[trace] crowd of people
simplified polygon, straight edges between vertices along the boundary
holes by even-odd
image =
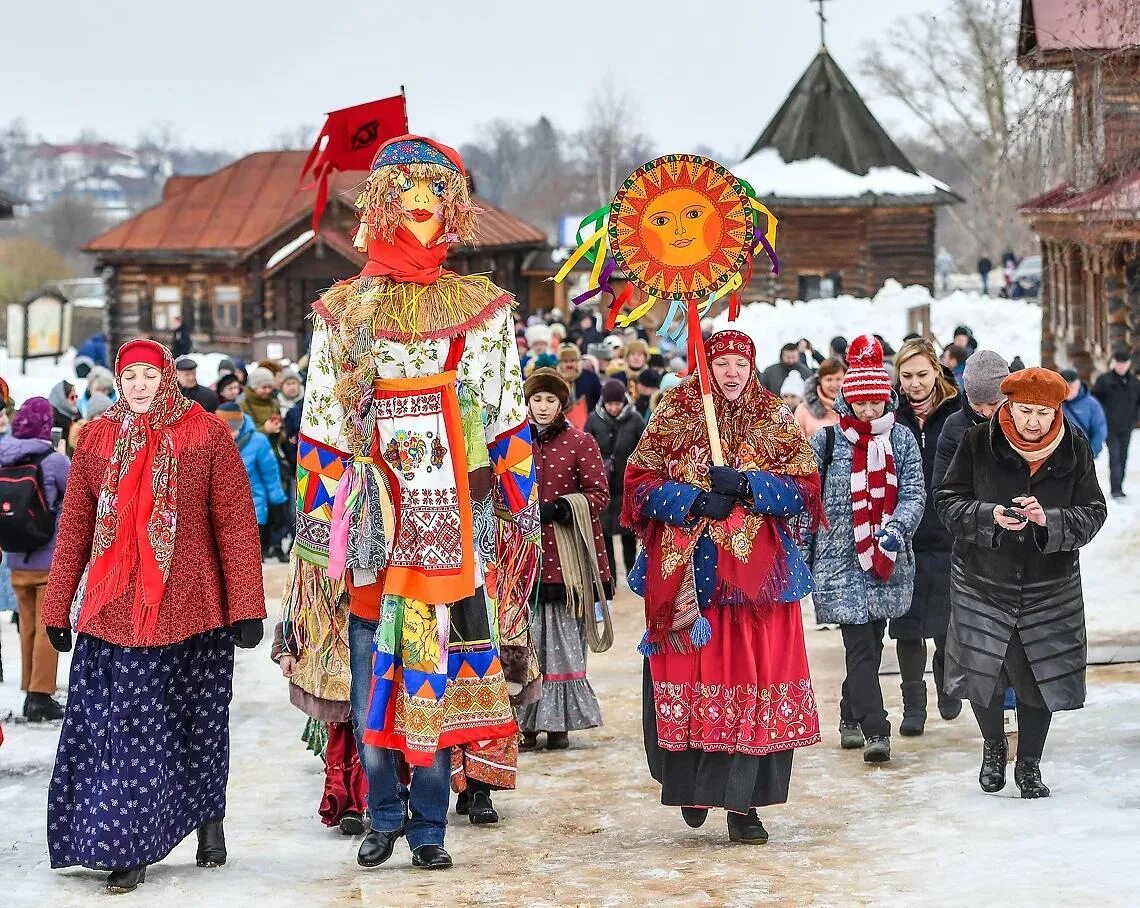
[[[654,348],[639,331],[603,334],[585,314],[572,327],[535,321],[514,326],[527,419],[532,427],[542,554],[524,650],[534,664],[511,699],[521,751],[566,749],[571,735],[602,724],[602,710],[586,671],[597,604],[624,583],[646,602],[645,747],[662,799],[698,827],[711,807],[726,808],[731,841],[767,841],[757,808],[787,800],[793,750],[820,740],[797,603],[812,594],[817,624],[841,630],[846,662],[838,720],[840,748],[861,749],[866,762],[888,761],[892,728],[878,675],[887,634],[895,641],[903,697],[898,733],[921,736],[928,718],[927,659],[932,647],[934,692],[939,716],[953,721],[969,699],[984,741],[979,785],[992,793],[1005,785],[1004,704],[1016,702],[1019,734],[1014,777],[1024,797],[1048,796],[1039,766],[1052,713],[1084,703],[1083,619],[1077,550],[1094,536],[1107,515],[1092,463],[1107,446],[1113,496],[1122,498],[1129,437],[1140,410],[1140,384],[1123,353],[1089,390],[1074,370],[1014,369],[963,326],[942,352],[924,338],[907,337],[896,352],[880,337],[834,338],[825,357],[804,340],[783,345],[777,362],[760,369],[751,338],[703,325],[726,466],[711,465],[706,428],[682,356]],[[165,464],[159,436],[143,431],[138,442],[151,471],[170,472],[218,432],[187,414],[214,414],[210,426],[227,429],[237,455],[203,470],[223,482],[240,468],[249,482],[249,521],[189,479],[180,484],[183,534],[237,532],[238,551],[288,559],[307,366],[222,359],[212,385],[199,384],[193,357],[171,358],[159,345],[139,343],[120,352],[117,377],[102,365],[79,363],[84,375],[27,401],[0,414],[0,470],[28,471],[56,519],[33,544],[4,535],[3,585],[20,619],[23,713],[30,722],[61,720],[66,710],[55,698],[57,651],[71,648],[72,601],[116,544],[113,532],[102,558],[87,553],[104,488],[140,487],[136,468],[113,459],[123,436],[103,427],[130,424],[134,378],[159,414],[151,425],[190,434]],[[228,642],[254,646],[260,638],[259,604],[246,617],[220,616],[217,590],[261,576],[227,554],[201,581],[210,592],[173,627],[167,610],[156,627],[142,565],[137,580],[105,566],[76,657],[68,706],[89,719],[112,708],[97,697],[148,622],[150,636],[226,673],[233,661],[211,634],[228,627]],[[324,699],[298,685],[305,644],[279,622],[271,654],[290,682],[291,700],[310,717],[305,737],[327,760],[320,818],[348,834],[365,833],[383,805],[371,804],[358,731],[368,706],[347,696]],[[79,816],[90,757],[82,743],[62,756],[52,783],[54,828],[76,829],[52,840],[53,863],[91,863],[99,817]],[[121,864],[168,848],[197,828],[200,864],[224,862],[218,800],[180,807],[180,822],[123,852]],[[776,688],[801,692],[790,723],[772,713],[749,733],[692,719]],[[491,794],[502,785],[466,773],[457,808],[478,825],[499,821]],[[151,538],[150,583],[161,600],[170,574],[153,524],[119,513]],[[166,653],[139,679],[136,693],[162,703]],[[208,673],[194,675],[202,697],[217,701],[220,681]],[[221,754],[213,753],[212,776],[197,780],[200,794],[222,783]],[[127,617],[95,619],[106,605],[133,600]],[[84,491],[63,504],[73,471]],[[226,717],[220,702],[207,722],[217,729]],[[201,497],[200,526],[195,526],[190,494]],[[156,743],[160,761],[174,751]]]
[[[404,838],[414,867],[438,871],[454,864],[444,844],[450,806],[476,826],[500,822],[493,793],[519,785],[519,751],[563,751],[604,716],[589,677],[589,656],[613,643],[607,604],[623,584],[644,601],[643,737],[648,766],[666,804],[694,829],[723,808],[729,842],[760,845],[769,839],[759,809],[788,800],[795,751],[821,741],[821,721],[805,646],[801,604],[811,595],[818,624],[839,627],[846,661],[837,721],[840,745],[873,764],[890,761],[892,725],[878,675],[887,634],[895,640],[901,677],[900,735],[923,735],[930,701],[924,673],[931,648],[938,714],[952,722],[968,699],[982,737],[979,787],[993,793],[1007,785],[1003,705],[1013,697],[1020,727],[1013,779],[1023,799],[1050,795],[1039,767],[1053,712],[1081,707],[1085,696],[1085,637],[1079,554],[1108,514],[1093,465],[1097,430],[1089,398],[1058,372],[1009,364],[961,325],[948,349],[911,335],[896,350],[875,334],[833,339],[825,356],[805,340],[786,342],[777,362],[762,368],[753,337],[705,322],[693,346],[708,368],[693,376],[681,348],[634,328],[605,333],[595,313],[578,309],[572,321],[516,320],[510,298],[485,277],[444,270],[448,244],[472,240],[475,220],[465,168],[454,148],[411,135],[384,144],[357,201],[367,268],[326,291],[315,304],[311,350],[299,366],[224,360],[212,388],[199,383],[187,331],[179,325],[172,350],[145,338],[119,348],[109,388],[93,355],[83,395],[70,379],[9,414],[11,436],[0,444],[0,514],[15,512],[30,532],[1,546],[18,602],[28,720],[63,719],[47,801],[50,866],[108,870],[107,889],[128,893],[192,831],[202,868],[227,863],[224,828],[235,647],[257,647],[266,617],[262,559],[284,558],[288,573],[270,652],[305,723],[305,743],[325,761],[320,821],[360,840],[356,862],[367,869],[386,863]],[[1140,405],[1140,385],[1122,353],[1090,395],[1103,405],[1114,495],[1122,498],[1128,435]],[[54,701],[56,653],[73,651],[66,705]]]

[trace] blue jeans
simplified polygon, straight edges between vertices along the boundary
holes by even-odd
[[[349,632],[352,715],[361,759],[368,783],[368,800],[373,830],[384,832],[403,830],[413,850],[426,844],[443,846],[450,798],[451,749],[447,748],[439,750],[431,767],[414,767],[410,789],[400,782],[397,771],[397,754],[391,750],[363,744],[361,738],[366,721],[372,686],[373,642],[377,624],[352,615],[349,624]]]

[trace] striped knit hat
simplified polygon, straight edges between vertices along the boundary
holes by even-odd
[[[862,335],[853,340],[848,349],[848,368],[842,386],[843,397],[848,403],[886,401],[891,399],[890,378],[883,365],[883,349],[878,340],[872,335]]]

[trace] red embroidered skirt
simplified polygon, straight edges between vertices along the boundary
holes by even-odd
[[[798,603],[776,603],[761,610],[727,607],[708,608],[703,613],[713,626],[711,642],[691,653],[664,652],[649,658],[659,748],[673,752],[690,750],[760,756],[814,744],[820,740],[818,715],[809,672]]]

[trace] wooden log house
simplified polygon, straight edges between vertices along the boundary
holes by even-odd
[[[113,348],[140,334],[169,342],[176,315],[191,328],[196,348],[250,356],[254,334],[278,330],[296,335],[299,351],[307,347],[309,306],[324,288],[361,270],[365,257],[350,245],[357,223],[352,204],[365,173],[336,173],[330,186],[330,203],[315,234],[311,228],[314,193],[297,185],[306,152],[278,151],[252,153],[205,177],[174,176],[167,181],[161,202],[91,240],[83,250],[93,254],[107,286],[108,331]],[[453,249],[446,267],[461,273],[485,273],[519,299],[520,309],[528,305],[530,279],[523,274],[524,263],[533,251],[547,246],[543,231],[478,198],[480,245]]]
[[[961,200],[947,186],[917,170],[879,124],[825,46],[818,53],[734,173],[748,182],[779,219],[778,249],[781,266],[780,277],[755,275],[748,298],[807,300],[838,295],[873,296],[887,279],[934,288],[935,208]]]
[[[1023,68],[1072,72],[1073,120],[1071,179],[1023,205],[1020,210],[1040,237],[1042,260],[1042,363],[1053,368],[1073,367],[1087,382],[1094,373],[1107,369],[1112,353],[1119,348],[1131,352],[1134,369],[1140,369],[1140,11],[1132,3],[1105,3],[1092,12],[1082,0],[1022,0],[1018,61]]]

